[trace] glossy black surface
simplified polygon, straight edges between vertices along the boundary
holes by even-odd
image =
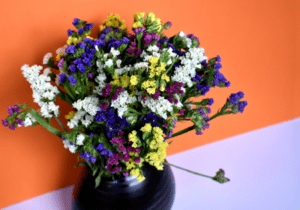
[[[164,165],[164,171],[159,171],[154,167],[145,162],[142,168],[145,178],[142,182],[138,182],[136,177],[129,176],[113,181],[102,180],[98,188],[94,189],[95,183],[95,178],[89,173],[80,181],[75,184],[73,195],[73,203],[72,210],[79,210],[130,210],[171,210],[175,197],[175,181],[173,173],[169,165]]]

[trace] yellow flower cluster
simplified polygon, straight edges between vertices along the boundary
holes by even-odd
[[[167,156],[166,151],[168,144],[167,142],[163,142],[163,131],[162,129],[158,127],[154,127],[153,129],[154,137],[149,146],[150,146],[151,149],[157,149],[157,151],[148,153],[145,158],[145,161],[149,162],[149,164],[154,166],[159,170],[163,170],[163,163],[166,156]]]
[[[64,57],[64,53],[59,53],[58,55],[57,53],[56,60],[57,61],[59,61],[60,60],[63,55]]]
[[[153,94],[155,93],[156,85],[156,81],[154,80],[149,81],[151,80],[149,80],[147,80],[143,82],[141,86],[141,88],[146,89],[149,94]]]
[[[122,30],[126,30],[126,24],[124,20],[120,20],[120,16],[117,14],[113,15],[115,14],[110,13],[107,17],[103,22],[103,25],[100,26],[100,31],[101,31],[106,28],[110,27],[114,28],[118,28]]]
[[[81,37],[78,38],[70,36],[69,37],[67,41],[68,46],[69,45],[74,44],[76,47],[77,44],[83,40],[83,38]]]
[[[112,85],[118,86],[124,88],[125,88],[129,86],[130,84],[130,77],[126,75],[124,75],[121,77],[120,78],[118,74],[114,74],[113,78],[114,80],[109,83]]]
[[[149,77],[152,78],[156,75],[159,76],[161,75],[161,72],[166,70],[165,68],[167,64],[162,62],[161,62],[159,67],[156,67],[159,59],[158,57],[151,57],[150,56],[149,61],[152,64],[148,67],[150,68],[150,73]]]
[[[132,147],[137,148],[137,144],[139,141],[136,136],[137,133],[134,129],[131,133],[130,132],[128,137],[131,142],[133,142]]]
[[[69,115],[65,115],[65,118],[68,119],[72,119],[74,116],[76,112],[75,111],[71,111],[67,114]]]
[[[150,123],[146,123],[145,126],[140,129],[142,132],[151,132],[152,128],[151,124]]]
[[[142,13],[134,13],[134,22],[132,26],[133,29],[140,27],[143,27],[144,22],[144,18],[145,12],[140,12]],[[160,30],[162,26],[161,25],[161,19],[155,17],[155,14],[152,12],[151,12],[147,15],[150,19],[150,24],[155,22],[156,23],[159,25],[158,28],[158,30]],[[143,19],[143,22],[138,21],[138,19]]]
[[[138,84],[138,77],[134,75],[132,75],[130,79],[131,86],[132,85],[134,86]]]

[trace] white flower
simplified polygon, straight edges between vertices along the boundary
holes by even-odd
[[[27,127],[32,125],[32,122],[29,117],[26,117],[24,123],[24,127]]]
[[[99,49],[97,45],[95,45],[96,52],[97,51],[99,51]]]
[[[114,49],[114,47],[112,47],[110,52],[112,53],[113,57],[115,57],[119,55],[120,53],[120,51]]]
[[[77,134],[76,143],[78,145],[83,145],[83,141],[85,140],[85,136],[83,134],[79,134],[78,136]]]
[[[77,148],[75,145],[71,145],[69,146],[69,150],[71,153],[75,153]]]
[[[106,61],[104,67],[109,66],[107,67],[111,67],[113,64],[113,60],[112,59],[108,59],[108,61]]]
[[[45,54],[44,58],[43,59],[43,64],[46,65],[49,61],[49,59],[53,57],[52,53],[48,52],[50,53]]]
[[[180,31],[178,35],[181,37],[185,37],[185,33],[182,31]]]
[[[119,58],[116,62],[118,68],[122,67],[121,66],[122,60],[120,59]]]
[[[158,52],[159,50],[159,48],[155,45],[151,46],[149,46],[147,50],[147,51],[152,52],[150,51]]]

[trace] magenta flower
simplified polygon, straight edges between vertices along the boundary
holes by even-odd
[[[136,163],[140,163],[141,159],[140,161],[140,158],[135,158],[134,161]]]
[[[14,109],[10,106],[9,105],[8,110],[9,115],[13,115],[14,113]]]
[[[9,125],[6,119],[2,119],[2,123],[4,127],[7,127]]]
[[[129,172],[123,172],[123,176],[127,177],[126,178],[130,175]]]

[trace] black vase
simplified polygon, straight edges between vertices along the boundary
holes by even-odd
[[[84,174],[75,185],[73,193],[73,198],[72,209],[75,210],[171,210],[175,197],[175,181],[173,173],[169,165],[164,165],[164,170],[161,171],[150,165],[145,161],[142,169],[145,180],[138,182],[136,177],[131,176],[125,177],[111,181],[104,177],[102,177],[100,185],[95,189],[95,177],[93,177],[91,171],[86,168]]]

